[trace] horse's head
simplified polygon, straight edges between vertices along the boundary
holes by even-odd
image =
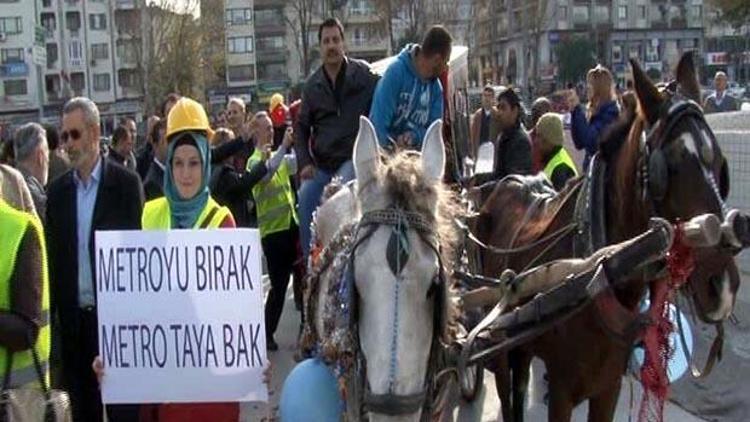
[[[452,232],[451,209],[453,199],[442,183],[445,155],[441,134],[441,122],[436,122],[427,131],[421,153],[402,151],[391,157],[385,157],[380,153],[374,128],[363,116],[354,151],[354,163],[358,187],[358,200],[362,215],[353,254],[354,276],[359,299],[358,328],[361,350],[366,362],[366,389],[365,404],[371,414],[370,421],[382,420],[398,414],[398,420],[418,420],[425,398],[430,354],[438,329],[435,317],[448,286],[443,273],[442,260],[446,248],[456,241]]]
[[[722,221],[728,222],[730,211],[725,201],[729,191],[729,175],[727,161],[699,106],[700,90],[691,53],[686,53],[677,66],[676,81],[660,90],[652,83],[636,62],[632,59],[634,85],[640,108],[641,131],[639,191],[647,209],[653,214],[674,222],[687,220],[697,215],[709,213],[715,214]],[[718,247],[695,249],[695,268],[689,280],[688,286],[701,318],[708,322],[722,321],[731,314],[739,284],[739,279],[734,257],[741,245],[725,239]]]

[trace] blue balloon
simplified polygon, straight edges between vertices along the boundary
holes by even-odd
[[[670,333],[669,338],[670,347],[674,352],[667,364],[667,373],[670,383],[673,383],[685,374],[689,367],[689,363],[682,342],[679,338],[679,327],[677,324],[677,318],[680,318],[682,327],[684,331],[685,342],[688,349],[688,353],[692,355],[694,346],[691,328],[688,318],[683,313],[678,311],[674,305],[670,303],[668,313],[670,322],[673,324],[675,330]],[[645,359],[645,351],[641,345],[633,349],[633,357],[634,361],[631,362],[631,371],[640,375],[640,371]],[[641,305],[641,311],[644,312],[649,308],[649,302],[646,298]]]
[[[281,394],[279,408],[282,422],[340,422],[344,405],[339,394],[338,382],[331,369],[321,360],[313,358],[301,362],[295,366],[284,382]]]

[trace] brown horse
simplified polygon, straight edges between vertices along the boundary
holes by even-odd
[[[712,213],[724,220],[728,211],[724,203],[729,187],[726,161],[698,106],[700,92],[691,55],[685,54],[677,67],[677,89],[660,91],[647,77],[636,62],[632,62],[638,109],[624,110],[620,119],[602,138],[600,153],[607,166],[603,203],[606,214],[606,243],[620,242],[646,231],[650,217],[659,216],[673,222],[686,220],[703,213]],[[623,342],[609,334],[597,309],[592,303],[576,315],[528,343],[493,361],[498,391],[502,402],[504,421],[521,420],[531,358],[536,355],[545,362],[549,383],[549,421],[569,421],[574,406],[589,399],[589,421],[612,421],[626,365],[635,337]],[[486,249],[481,252],[482,274],[495,277],[508,267],[519,272],[528,266],[581,254],[576,240],[577,230],[564,230],[576,220],[577,196],[582,187],[582,180],[571,181],[556,197],[545,199],[531,193],[527,184],[507,180],[497,183],[483,204],[475,227],[481,241],[503,248],[529,245],[562,230],[564,234],[524,252],[500,256]],[[695,251],[695,268],[686,285],[701,318],[705,321],[719,324],[731,314],[740,281],[733,258],[740,248],[724,245]],[[647,288],[649,277],[645,273],[615,292],[618,303],[635,312]],[[649,172],[642,172],[646,162]]]

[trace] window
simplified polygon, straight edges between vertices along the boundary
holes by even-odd
[[[43,13],[39,16],[41,16],[41,21],[42,25],[47,31],[48,32],[52,32],[56,30],[56,21],[55,14],[53,13]]]
[[[365,44],[366,42],[366,38],[364,32],[361,28],[355,28],[353,39],[353,45],[357,46],[361,46]]]
[[[238,66],[228,66],[227,69],[228,81],[247,81],[255,79],[255,74],[253,65],[240,65]]]
[[[282,78],[286,75],[286,65],[283,63],[274,63],[272,64],[267,64],[259,67],[258,71],[258,75],[259,79],[275,80]]]
[[[588,24],[589,20],[589,6],[573,6],[573,20],[575,24]]]
[[[0,18],[0,32],[7,34],[17,34],[22,32],[22,21],[21,17],[7,17],[3,18]]]
[[[80,72],[71,73],[70,77],[70,81],[71,87],[74,91],[82,91],[85,87],[85,80],[84,73]]]
[[[627,18],[627,6],[619,6],[618,9],[618,18],[621,20],[626,20]]]
[[[5,95],[9,96],[22,95],[27,95],[27,83],[25,79],[21,79],[19,80],[8,80],[4,81],[4,85]]]
[[[8,49],[4,49],[0,50],[0,54],[1,60],[3,64],[14,63],[20,63],[24,62],[24,53],[23,48],[10,48]]]
[[[125,62],[133,63],[137,61],[137,57],[136,44],[131,40],[117,40],[117,44],[116,46],[117,52],[117,56]]]
[[[621,63],[623,58],[622,55],[622,46],[618,45],[613,45],[612,50],[613,62],[616,63]]]
[[[608,6],[596,6],[595,9],[595,17],[596,23],[606,23],[610,21],[610,7]]]
[[[94,87],[94,91],[110,91],[110,74],[105,73],[103,74],[94,74],[94,79],[93,83]]]
[[[629,49],[629,58],[633,58],[637,60],[640,60],[640,46],[638,45],[631,45]]]
[[[645,5],[640,5],[636,7],[638,11],[637,15],[638,19],[646,19],[646,14],[647,10]]]
[[[79,41],[74,41],[76,40],[69,42],[68,49],[68,54],[70,59],[73,60],[80,60],[82,57],[82,43]]]
[[[558,9],[558,19],[561,20],[567,20],[568,18],[568,10],[567,6],[559,6]]]
[[[66,28],[71,31],[78,31],[81,26],[81,21],[79,12],[66,12]]]
[[[138,84],[138,80],[136,72],[128,69],[120,69],[118,73],[119,86],[123,88],[135,88]]]
[[[52,1],[50,0],[42,0],[42,5],[44,8],[48,8],[52,6]]]
[[[246,25],[252,21],[252,8],[235,8],[233,9],[226,9],[226,23],[229,25]]]
[[[696,5],[692,6],[692,16],[697,19],[703,18],[702,17],[702,6],[700,5]]]
[[[253,52],[253,36],[246,36],[242,37],[228,37],[228,52],[231,54],[240,54],[249,53]]]
[[[90,29],[95,30],[103,30],[107,28],[106,21],[106,15],[102,13],[103,14],[89,14],[89,21]]]
[[[91,49],[91,53],[92,59],[97,60],[109,60],[109,48],[107,43],[98,43],[96,44],[92,44]]]
[[[646,61],[649,62],[655,62],[659,61],[659,56],[658,45],[655,44],[651,42],[647,44],[646,55]]]
[[[60,77],[57,75],[45,75],[45,89],[47,93],[50,97],[56,96],[60,89]]]
[[[56,61],[57,63],[59,53],[58,51],[58,47],[56,43],[48,43],[47,45],[46,43],[47,62],[48,66],[52,66]]]

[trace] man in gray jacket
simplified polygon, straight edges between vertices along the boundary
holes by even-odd
[[[300,240],[305,260],[309,254],[311,234],[310,229],[313,213],[318,205],[325,186],[335,177],[340,177],[344,183],[355,178],[352,161],[353,147],[359,127],[359,116],[369,114],[373,94],[378,78],[370,69],[366,62],[346,57],[343,26],[336,18],[329,18],[320,25],[318,35],[323,63],[306,81],[296,131],[296,151],[300,178],[299,199]]]
[[[36,123],[27,123],[19,128],[16,132],[14,138],[14,146],[16,167],[22,174],[31,194],[36,210],[40,218],[44,221],[47,198],[45,188],[48,179],[49,159],[49,150],[47,142],[45,129],[40,125]]]

